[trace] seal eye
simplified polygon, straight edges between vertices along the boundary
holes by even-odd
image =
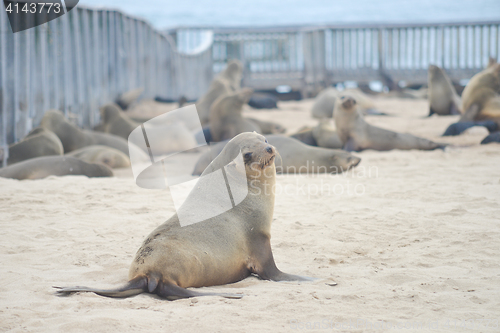
[[[244,159],[247,161],[251,159],[252,155],[252,154],[250,151],[249,153],[245,153],[244,155]]]
[[[265,139],[265,143],[268,143],[267,139]]]

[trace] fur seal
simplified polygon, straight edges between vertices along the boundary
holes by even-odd
[[[493,65],[473,76],[464,89],[462,94],[463,108],[464,113],[459,121],[477,121],[490,119],[500,124],[500,64],[493,64]]]
[[[170,300],[209,295],[216,295],[238,299],[244,295],[203,293],[185,288],[221,285],[236,282],[256,273],[262,279],[277,281],[306,281],[312,279],[280,272],[274,261],[270,241],[270,232],[275,200],[274,193],[271,189],[275,183],[275,149],[267,143],[264,137],[255,133],[243,133],[232,139],[217,158],[212,162],[178,211],[181,212],[186,205],[189,209],[199,204],[191,199],[209,193],[207,199],[210,205],[220,205],[221,196],[205,183],[206,176],[225,166],[227,180],[239,175],[246,179],[244,186],[248,186],[248,192],[242,201],[231,209],[201,222],[182,227],[178,213],[153,231],[146,239],[138,250],[129,270],[129,282],[123,287],[112,290],[106,290],[83,287],[60,288],[57,292],[62,295],[82,291],[110,297],[127,297],[147,292]],[[243,159],[243,165],[227,165],[241,152]]]
[[[293,138],[281,135],[268,135],[266,137],[269,143],[276,147],[281,160],[277,167],[278,173],[288,173],[292,174],[299,173],[342,173],[356,166],[360,163],[361,159],[351,154],[341,150],[335,150],[309,146]],[[228,141],[224,141],[212,146],[210,151],[204,153],[197,162],[192,175],[200,175],[205,170],[212,160],[213,156],[217,156],[223,149]]]
[[[481,144],[486,144],[494,142],[499,143],[500,143],[500,131],[498,131],[490,134],[481,141]]]
[[[275,96],[271,94],[261,93],[254,93],[251,97],[248,103],[249,106],[256,109],[274,109],[278,108],[277,104],[279,99]]]
[[[113,148],[101,145],[91,145],[73,151],[65,155],[80,159],[88,163],[99,163],[104,164],[111,168],[122,168],[129,167],[131,164],[129,157],[125,154],[118,150]]]
[[[331,124],[329,119],[321,119],[318,125],[312,129],[312,135],[318,147],[336,149],[342,149],[343,145],[339,137],[337,132]]]
[[[282,134],[286,132],[286,129],[282,126],[280,124],[268,121],[259,120],[254,118],[245,118],[248,120],[254,123],[260,128],[260,132],[259,133],[264,135],[269,134]]]
[[[113,173],[111,169],[102,164],[97,164],[87,163],[77,158],[65,156],[45,156],[31,159],[14,164],[0,170],[0,177],[18,179],[18,180],[31,179],[41,179],[50,176],[83,175],[89,177],[112,177]]]
[[[116,99],[116,103],[124,110],[128,109],[132,104],[136,102],[137,99],[141,96],[144,91],[144,88],[138,88],[126,92],[122,94]]]
[[[100,108],[102,126],[100,128],[102,132],[113,134],[121,137],[127,139],[132,131],[140,125],[140,123],[134,121],[127,116],[122,110],[119,105],[115,104],[106,104]]]
[[[210,112],[210,122],[209,126],[212,140],[216,142],[227,140],[232,138],[241,133],[255,131],[260,133],[261,130],[256,123],[247,119],[242,116],[242,106],[247,103],[253,91],[247,87],[237,92],[222,96],[215,101],[212,106]]]
[[[356,99],[358,103],[360,109],[364,114],[377,115],[386,115],[382,113],[375,110],[375,106],[371,98],[364,94],[360,89],[354,88],[347,89],[341,92],[336,89],[332,87],[328,87],[330,88],[325,89],[316,97],[315,102],[312,109],[312,116],[319,119],[324,118],[332,118],[333,116],[334,108],[337,98],[343,95],[349,95]]]
[[[136,156],[142,156],[142,160],[149,160],[149,156],[137,146],[131,145],[123,138],[115,135],[93,131],[83,130],[74,125],[67,120],[62,112],[57,110],[48,110],[44,115],[40,126],[53,132],[58,136],[64,148],[65,153],[91,145],[105,145],[116,149],[127,155],[129,154],[129,148],[137,151]]]
[[[300,128],[297,133],[290,135],[290,137],[298,140],[308,145],[313,146],[318,146],[318,145],[313,135],[313,130],[314,128],[309,126],[305,126],[301,128]]]
[[[448,76],[440,67],[433,65],[429,65],[428,72],[429,101],[430,105],[430,111],[429,116],[435,113],[439,115],[457,115],[461,114],[461,100],[457,93]]]
[[[214,102],[220,97],[226,94],[233,93],[239,90],[242,76],[242,64],[238,61],[230,61],[227,66],[211,83],[207,92],[197,101],[196,106],[202,126],[208,124],[210,116],[210,110]]]
[[[459,135],[463,132],[469,128],[476,126],[482,126],[486,128],[490,133],[499,130],[499,125],[493,121],[489,120],[485,121],[473,121],[459,122],[449,125],[442,136],[455,136]]]
[[[431,150],[444,147],[444,145],[433,142],[429,140],[404,133],[398,133],[370,125],[363,118],[357,108],[355,99],[349,96],[342,96],[337,100],[335,108],[334,116],[336,127],[344,149],[348,151],[359,151],[367,149],[372,149],[382,151],[397,149],[408,150],[412,149]]]
[[[24,138],[19,142],[9,146],[9,156],[7,161],[9,165],[32,158],[44,156],[59,155],[63,155],[63,147],[61,142],[57,135],[48,130],[39,127],[34,129]]]
[[[243,66],[239,60],[232,60],[227,63],[226,68],[218,74],[217,79],[225,81],[229,84],[230,89],[234,92],[241,89],[241,82],[243,74]]]

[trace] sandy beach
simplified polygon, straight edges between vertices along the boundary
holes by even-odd
[[[371,332],[389,329],[404,332],[500,332],[500,144],[479,145],[487,134],[485,130],[475,128],[458,137],[440,138],[448,125],[458,120],[458,116],[428,117],[428,101],[378,98],[375,102],[378,109],[393,116],[368,116],[368,123],[400,132],[406,132],[453,145],[442,151],[367,151],[354,154],[362,158],[360,165],[348,173],[337,175],[279,175],[271,240],[276,264],[284,272],[315,277],[318,281],[307,283],[278,283],[251,277],[234,284],[207,288],[201,290],[244,294],[243,299],[227,299],[219,297],[201,297],[170,302],[147,294],[125,299],[113,299],[86,293],[57,298],[51,286],[74,286],[112,287],[125,283],[133,256],[147,235],[175,212],[169,190],[146,190],[136,186],[129,170],[117,170],[114,178],[101,179],[72,176],[20,181],[0,178],[0,262],[0,331],[23,332],[291,332]],[[310,115],[313,100],[281,102],[279,110],[268,111],[246,110],[245,115],[281,123],[291,134],[302,126],[318,124]],[[185,157],[193,165],[200,153]]]

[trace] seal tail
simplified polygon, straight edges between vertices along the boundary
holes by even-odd
[[[76,292],[92,292],[99,295],[108,297],[119,298],[124,298],[134,296],[146,292],[148,289],[148,281],[146,277],[138,277],[128,282],[125,286],[115,289],[108,289],[110,290],[92,288],[80,286],[68,287],[53,287],[59,290],[56,291],[58,295],[62,296],[66,296]]]

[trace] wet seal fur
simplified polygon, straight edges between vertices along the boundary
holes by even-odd
[[[343,144],[343,148],[348,151],[361,151],[367,149],[372,149],[382,151],[386,151],[394,149],[408,150],[412,149],[427,150],[432,150],[445,147],[447,145],[436,143],[426,139],[417,137],[410,134],[394,132],[371,125],[366,122],[357,108],[355,99],[349,96],[344,95],[337,100],[334,115],[337,130],[340,138]]]
[[[87,163],[77,158],[65,156],[43,156],[16,163],[0,170],[0,177],[18,179],[18,180],[31,179],[41,179],[50,176],[83,175],[89,177],[112,177],[113,173],[110,168],[102,164]]]
[[[99,295],[111,297],[128,297],[143,293],[151,293],[170,300],[200,296],[215,295],[231,298],[242,298],[242,294],[203,293],[185,288],[214,286],[237,282],[255,273],[262,279],[277,281],[307,281],[312,279],[281,272],[277,267],[273,258],[270,242],[270,232],[274,206],[274,194],[271,189],[275,183],[275,149],[267,143],[264,137],[255,133],[242,133],[229,142],[221,153],[209,166],[204,175],[220,169],[231,161],[241,152],[244,159],[244,166],[226,167],[229,178],[233,172],[246,172],[248,187],[248,194],[242,202],[228,211],[204,221],[181,227],[177,213],[150,234],[139,249],[129,270],[129,282],[123,287],[111,290],[106,290],[83,287],[58,288],[57,292],[63,296],[75,292],[93,292]],[[211,187],[204,189],[201,178],[193,191],[212,191]],[[215,205],[218,199],[212,195]],[[192,191],[185,203],[189,202]]]

